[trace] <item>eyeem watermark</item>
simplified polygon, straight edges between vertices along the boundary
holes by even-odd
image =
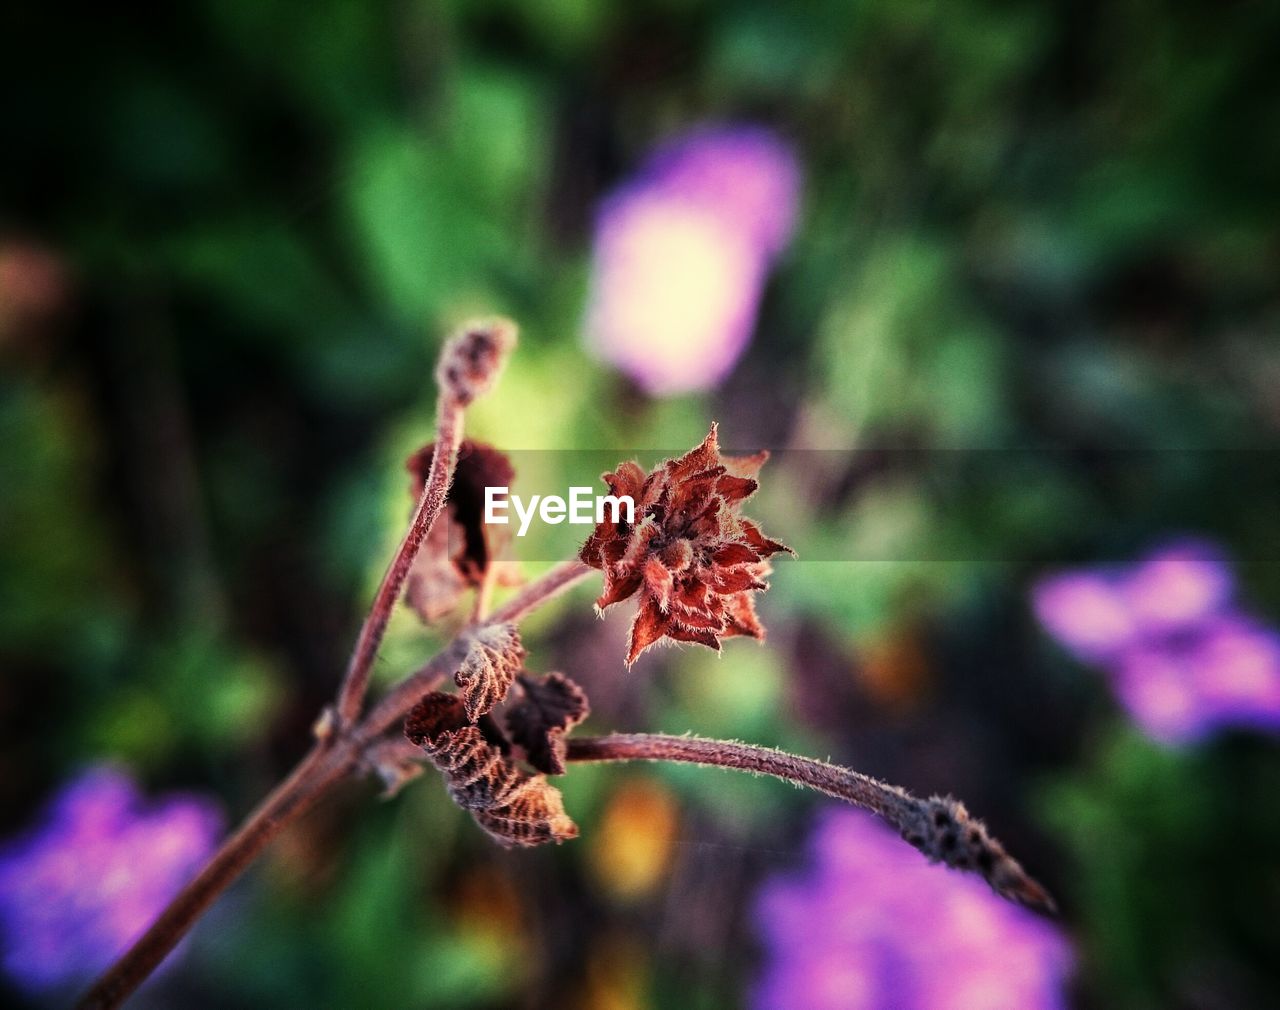
[[[524,538],[535,515],[545,524],[558,525],[564,522],[579,525],[594,525],[604,521],[608,511],[610,522],[634,522],[634,502],[631,496],[598,495],[593,493],[594,489],[587,486],[570,486],[568,500],[558,495],[533,495],[527,501],[519,495],[512,495],[507,486],[486,486],[485,492],[484,523],[504,525],[510,523],[509,507],[520,521],[516,536]]]

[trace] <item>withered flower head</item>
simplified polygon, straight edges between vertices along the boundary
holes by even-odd
[[[405,721],[405,733],[409,740],[421,748],[445,777],[451,798],[462,808],[470,811],[479,825],[504,846],[533,846],[552,841],[560,842],[577,836],[578,828],[564,810],[561,793],[540,774],[528,774],[507,755],[505,742],[487,718],[478,725],[470,721],[461,697],[433,691],[414,708]]]
[[[564,774],[566,770],[566,734],[590,715],[589,702],[585,691],[569,677],[556,671],[540,678],[522,672],[515,678],[520,690],[520,700],[506,711],[506,725],[511,740],[521,748],[529,764],[539,771],[551,774]]]
[[[664,461],[647,475],[637,463],[628,461],[603,477],[613,496],[630,496],[635,502],[634,521],[600,522],[580,551],[581,560],[604,573],[604,589],[595,606],[601,610],[639,593],[639,610],[629,634],[627,665],[631,665],[644,650],[663,638],[705,645],[718,651],[721,639],[742,634],[762,641],[766,634],[755,613],[753,593],[766,589],[770,555],[791,549],[765,537],[755,523],[739,514],[743,502],[757,490],[756,475],[767,458],[765,451],[748,457],[721,456],[714,422],[704,442],[680,458]]]
[[[491,446],[465,439],[461,444],[454,479],[446,497],[446,511],[433,526],[410,571],[405,600],[424,622],[432,622],[451,612],[464,592],[481,584],[490,565],[509,539],[509,527],[488,525],[483,522],[485,486],[510,486],[514,477],[514,470],[505,454]],[[415,501],[422,495],[434,455],[435,445],[431,442],[406,460],[406,468],[413,476],[412,493]]]

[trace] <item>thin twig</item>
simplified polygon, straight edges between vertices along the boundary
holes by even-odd
[[[461,404],[451,396],[441,395],[435,448],[427,480],[412,521],[381,583],[361,630],[338,695],[336,710],[339,726],[351,726],[359,716],[374,662],[395,605],[417,554],[443,506],[455,471],[463,429]]]
[[[463,410],[492,387],[516,343],[516,326],[509,320],[496,318],[468,323],[444,343],[435,373],[439,391],[436,432],[431,466],[414,517],[382,581],[360,633],[336,699],[335,712],[338,731],[353,725],[360,714],[376,655],[393,610],[414,560],[444,505],[454,474],[462,438]]]
[[[489,624],[518,622],[530,612],[557,596],[595,570],[576,558],[562,562],[538,579],[530,583],[519,593],[496,611],[488,620]]]
[[[119,1006],[156,968],[215,900],[256,858],[280,831],[308,810],[330,787],[348,773],[355,760],[349,744],[331,749],[318,743],[219,849],[194,880],[181,890],[142,936],[78,1003],[80,1010],[105,1010]]]
[[[980,872],[1001,896],[1049,913],[1056,909],[1050,894],[1026,872],[959,802],[946,796],[921,800],[902,789],[844,767],[767,748],[737,742],[658,734],[616,734],[602,737],[569,739],[566,758],[570,761],[672,761],[719,767],[772,776],[818,791],[872,811],[896,828],[905,839],[932,860],[941,861],[955,868]]]
[[[484,622],[491,608],[493,593],[497,583],[501,562],[493,559],[486,568],[481,578],[480,584],[477,588],[471,615],[470,623],[477,624]]]

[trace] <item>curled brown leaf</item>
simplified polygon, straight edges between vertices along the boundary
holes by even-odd
[[[466,656],[453,678],[461,692],[468,719],[473,722],[504,699],[522,665],[525,654],[517,628],[513,623],[480,626],[471,632]]]
[[[538,770],[550,774],[563,774],[565,770],[565,737],[568,731],[586,719],[590,711],[587,695],[579,685],[562,673],[552,673],[540,678],[525,674],[518,675],[516,679],[521,695],[520,700],[506,711],[506,723],[510,739],[522,749],[529,764]]]
[[[469,720],[463,699],[453,695],[433,691],[406,716],[405,736],[423,750],[445,777],[450,795],[461,808],[469,810],[479,825],[501,844],[509,846],[531,846],[570,839],[577,836],[578,828],[565,812],[561,793],[540,774],[531,775],[517,766],[483,727]]]

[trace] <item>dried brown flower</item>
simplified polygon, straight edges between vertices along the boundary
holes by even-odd
[[[630,631],[626,662],[629,666],[647,648],[663,638],[705,645],[718,651],[721,639],[742,634],[763,641],[765,632],[756,615],[753,593],[768,588],[769,556],[789,548],[765,537],[755,523],[739,514],[742,505],[758,488],[755,476],[769,455],[763,452],[747,457],[721,456],[714,422],[704,442],[680,458],[664,461],[647,475],[635,461],[625,463],[603,477],[614,496],[629,495],[635,502],[634,522],[600,522],[580,551],[582,561],[604,572],[604,588],[596,603],[599,611],[639,593],[639,610]]]
[[[488,569],[510,540],[509,527],[483,523],[485,487],[511,485],[515,471],[504,453],[488,445],[467,439],[461,443],[454,479],[446,496],[446,513],[434,523],[411,568],[406,585],[406,602],[426,624],[452,613],[465,591],[480,586]],[[422,495],[435,452],[435,443],[429,443],[406,460],[406,468],[413,476],[412,494],[415,501]]]
[[[516,345],[518,329],[513,321],[502,318],[473,321],[463,326],[443,347],[437,368],[436,377],[442,392],[464,407],[488,391],[496,380],[507,358]]]
[[[471,632],[467,655],[453,677],[461,692],[468,719],[474,722],[505,698],[526,655],[516,625],[508,624],[482,625]]]
[[[538,770],[550,774],[565,774],[565,734],[586,719],[590,712],[588,698],[582,688],[564,674],[553,672],[539,679],[523,672],[515,678],[522,698],[506,711],[506,724],[511,740],[522,749],[529,764]]]
[[[479,825],[504,846],[533,846],[552,841],[559,842],[578,836],[578,828],[565,812],[561,794],[542,774],[530,775],[515,764],[505,751],[505,743],[488,718],[477,724],[469,719],[461,697],[434,691],[421,701],[406,717],[405,734],[412,743],[419,745],[445,777],[451,797],[461,807],[470,811]]]

